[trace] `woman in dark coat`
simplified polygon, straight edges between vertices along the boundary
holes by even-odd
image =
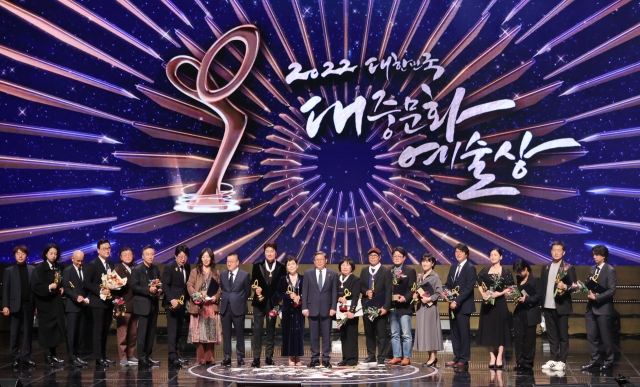
[[[282,314],[281,325],[282,323],[282,356],[289,356],[289,366],[301,366],[300,357],[304,355],[304,336],[305,318],[302,314],[301,301],[301,295],[303,275],[297,273],[298,265],[295,257],[289,255],[286,259],[286,265],[287,275],[280,278],[277,290],[274,296],[273,304],[277,306],[278,300],[282,300],[281,310]]]
[[[355,269],[355,263],[350,257],[345,257],[339,262],[338,267],[340,271],[338,291],[338,300],[342,305],[346,305],[347,301],[351,301],[350,308],[340,306],[341,312],[346,313],[348,320],[340,329],[340,337],[342,348],[342,361],[337,364],[340,366],[353,366],[357,365],[358,359],[358,326],[359,318],[355,316],[360,295],[361,289],[361,282],[359,278],[352,273]],[[344,295],[350,293],[350,297]]]
[[[61,282],[62,280],[62,267],[58,262],[60,255],[60,248],[55,244],[51,243],[46,246],[43,251],[43,257],[44,261],[36,266],[31,279],[31,284],[35,300],[35,304],[38,314],[38,339],[40,346],[44,348],[45,356],[45,364],[50,365],[61,364],[65,361],[56,357],[56,347],[61,344],[66,342],[66,330],[65,323],[64,304],[62,298],[63,290]]]
[[[516,306],[513,315],[514,337],[514,347],[516,355],[516,371],[528,371],[532,369],[536,350],[536,327],[541,321],[541,302],[543,295],[543,289],[542,280],[531,272],[531,267],[526,261],[519,259],[513,264],[513,270],[517,276],[517,286],[523,296],[515,300]]]

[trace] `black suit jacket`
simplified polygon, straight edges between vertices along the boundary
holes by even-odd
[[[125,267],[124,264],[120,263],[115,266],[115,270],[118,275],[123,279],[127,278],[127,284],[120,289],[122,290],[114,291],[114,297],[121,297],[125,301],[125,305],[126,313],[133,313],[133,294],[131,282],[132,280],[132,273],[129,273]],[[130,268],[132,272],[135,266]]]
[[[276,293],[280,282],[280,278],[286,276],[286,268],[282,263],[275,261],[276,266],[272,274],[272,278],[270,284],[267,283],[268,273],[265,266],[265,259],[254,263],[252,270],[251,279],[252,285],[258,279],[258,286],[262,288],[262,294],[265,298],[261,301],[259,301],[257,296],[254,294],[252,302],[252,306],[257,307],[263,307],[268,299],[273,299],[273,297]]]
[[[453,311],[457,314],[461,314],[470,315],[476,311],[474,299],[474,290],[477,279],[477,273],[474,265],[467,259],[462,268],[458,276],[454,282],[454,277],[458,267],[458,263],[451,265],[451,267],[445,285],[448,289],[452,290],[459,285],[459,295],[452,301],[456,301],[457,308]]]
[[[523,312],[527,314],[528,326],[535,326],[541,322],[541,301],[544,297],[544,293],[545,289],[543,288],[541,279],[530,272],[526,285],[530,286],[535,290],[535,294],[532,294],[525,296],[525,301],[517,305],[514,311],[514,314]],[[523,287],[519,284],[520,280],[518,278],[518,289],[522,290]]]
[[[2,299],[2,307],[8,307],[11,313],[16,313],[20,311],[22,294],[21,281],[17,265],[13,265],[5,269],[3,276],[3,281],[2,288],[3,286]],[[32,275],[35,267],[27,264],[28,277],[30,281]],[[34,304],[33,294],[32,292],[31,300],[31,304]]]
[[[220,313],[225,314],[228,308],[234,316],[246,315],[248,312],[247,299],[251,292],[251,284],[249,274],[245,271],[238,269],[237,275],[234,279],[233,286],[230,286],[229,279],[229,270],[226,270],[220,273],[220,276],[222,291],[220,302]]]
[[[90,295],[90,306],[93,308],[100,308],[104,309],[113,307],[112,301],[111,299],[103,300],[99,297],[102,290],[100,286],[102,283],[102,275],[107,273],[107,272],[100,258],[96,258],[91,262],[83,267],[87,271],[83,271],[84,279],[84,287]],[[114,269],[114,263],[110,259],[106,260],[109,267],[113,272]]]
[[[185,275],[179,271],[179,266],[175,259],[167,264],[164,268],[161,279],[162,285],[162,289],[164,293],[164,297],[162,305],[166,309],[171,308],[171,299],[179,300],[182,295],[184,297],[185,305],[189,298],[186,286],[190,273],[190,266],[188,263],[184,265],[187,281],[185,281]]]
[[[399,285],[393,285],[394,289],[397,286],[406,286],[406,290],[403,295],[406,302],[403,303],[395,301],[392,301],[392,307],[395,307],[396,311],[400,316],[405,315],[412,315],[414,312],[414,306],[411,302],[413,297],[413,293],[411,290],[412,286],[416,283],[417,277],[415,269],[405,264],[401,265],[402,274],[402,278],[398,281]],[[392,265],[390,271],[393,279],[393,270],[395,266]]]
[[[83,307],[87,306],[86,302],[78,303],[77,300],[78,296],[86,297],[86,292],[83,286],[83,282],[79,278],[76,267],[72,264],[63,270],[63,283],[62,283],[66,297],[65,312],[81,312]],[[83,267],[82,271],[83,277],[86,276],[86,272]]]
[[[591,310],[596,315],[609,315],[614,312],[613,297],[615,293],[616,289],[617,275],[615,269],[609,264],[605,262],[598,276],[597,283],[605,288],[605,292],[596,295],[596,300],[588,300],[587,305],[587,311]],[[590,268],[590,277],[594,275],[596,270],[596,264]]]
[[[568,270],[566,278],[562,281],[569,285],[569,287],[563,294],[557,294],[554,298],[558,315],[565,315],[573,313],[570,285],[577,281],[575,269],[572,265]],[[544,308],[547,286],[549,281],[555,282],[555,278],[549,278],[549,272],[551,264],[548,264],[543,266],[541,273],[541,277],[543,289],[543,295],[541,301],[541,307]],[[562,268],[568,264],[563,259],[559,267]]]
[[[281,299],[282,301],[282,311],[284,312],[289,311],[294,309],[294,304],[292,299],[291,301],[290,295],[286,293],[290,285],[287,280],[287,275],[280,278],[276,294],[274,296],[272,299],[272,304],[277,305]],[[302,285],[304,281],[304,277],[302,274],[298,274],[298,283],[291,286],[293,292],[298,295],[301,295],[302,289]],[[299,305],[298,308],[302,308]]]
[[[387,312],[391,309],[392,287],[392,276],[388,267],[381,266],[376,273],[374,280],[374,295],[382,292],[386,292],[386,298],[383,307]],[[361,285],[361,292],[363,300],[363,305],[367,299],[366,291],[370,290],[369,283],[370,276],[369,269],[370,266],[366,266],[361,271],[360,277]]]
[[[159,269],[157,265],[153,264],[149,268],[143,263],[133,268],[131,278],[131,287],[134,295],[133,300],[133,311],[134,315],[147,316],[152,312],[152,309],[157,309],[158,298],[157,293],[153,296],[150,292],[149,281],[155,279],[160,279],[161,277]]]
[[[304,275],[305,279],[302,286],[302,310],[309,310],[309,317],[330,317],[330,310],[335,310],[337,303],[337,288],[338,276],[335,271],[325,268],[325,271],[321,291],[319,288],[316,272],[316,267],[306,270]]]
[[[338,298],[343,297],[345,289],[348,289],[351,294],[352,295],[346,299],[351,301],[351,305],[349,309],[350,312],[355,313],[357,308],[358,301],[362,290],[361,282],[359,278],[352,273],[347,280],[343,283],[340,282],[340,273],[338,276]]]

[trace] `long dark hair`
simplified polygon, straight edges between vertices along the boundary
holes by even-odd
[[[211,260],[211,268],[215,270],[215,263],[214,254],[211,248],[204,248],[200,253],[198,257],[198,260],[196,264],[196,268],[198,273],[201,274],[203,273],[203,265],[202,258],[205,253],[206,253],[210,256]]]

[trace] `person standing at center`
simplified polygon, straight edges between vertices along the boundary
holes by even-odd
[[[121,263],[115,266],[116,273],[123,279],[127,278],[127,284],[118,291],[114,292],[114,296],[121,297],[125,303],[125,312],[123,315],[116,317],[118,351],[121,366],[137,365],[138,359],[134,356],[137,340],[138,320],[138,316],[133,313],[133,304],[132,275],[132,271],[135,266],[133,250],[129,247],[123,247],[120,251],[119,256]]]
[[[247,299],[251,292],[251,285],[249,275],[246,271],[239,269],[239,257],[237,253],[233,252],[227,256],[227,270],[220,273],[220,283],[222,290],[220,302],[220,314],[222,319],[223,341],[223,351],[224,359],[220,365],[227,367],[231,365],[231,335],[232,323],[235,330],[236,336],[236,344],[237,366],[243,366],[245,354],[244,331],[244,326],[245,316],[248,312]]]
[[[268,317],[269,312],[274,307],[273,303],[280,279],[286,275],[286,271],[285,266],[281,263],[276,261],[277,247],[276,242],[267,242],[264,246],[264,251],[265,259],[257,262],[253,264],[251,279],[252,283],[258,282],[252,302],[253,312],[253,333],[252,344],[253,360],[251,364],[252,367],[260,367],[260,359],[262,351],[262,337],[265,317],[267,319],[266,326],[266,334],[265,363],[268,365],[275,365],[272,359],[274,351],[276,323],[277,319]]]
[[[416,282],[416,271],[412,267],[403,264],[407,256],[405,249],[401,247],[395,247],[392,252],[392,259],[394,264],[391,269],[393,288],[394,286],[392,308],[390,315],[391,339],[393,358],[389,364],[406,366],[411,363],[412,349],[411,318],[414,312],[414,307],[411,303],[413,293],[411,288]]]
[[[137,266],[132,270],[131,285],[134,295],[134,308],[133,313],[138,316],[138,334],[137,338],[138,366],[145,367],[157,366],[161,362],[151,358],[152,351],[157,329],[157,321],[159,308],[158,297],[162,294],[162,290],[151,281],[160,280],[160,272],[158,266],[153,263],[155,258],[155,249],[151,246],[145,246],[142,251],[143,264]]]
[[[163,300],[163,306],[166,312],[167,327],[168,360],[170,366],[180,367],[186,363],[186,360],[179,357],[178,350],[178,344],[182,330],[183,323],[185,318],[185,309],[188,303],[189,295],[187,289],[187,283],[190,273],[190,266],[187,262],[189,257],[189,248],[185,245],[178,245],[175,250],[174,257],[176,258],[165,266],[161,279],[163,292],[165,296]]]
[[[327,268],[326,267],[327,260],[326,255],[323,251],[317,251],[314,255],[314,262],[315,268],[305,271],[302,287],[302,314],[309,319],[311,346],[311,361],[308,366],[310,369],[320,365],[320,359],[322,359],[322,366],[326,368],[331,368],[330,360],[331,346],[331,340],[330,336],[331,332],[332,318],[336,313],[337,299],[337,273]],[[322,337],[322,357],[320,354],[320,337]]]
[[[87,296],[86,292],[83,286],[84,276],[83,272],[84,252],[77,250],[73,252],[71,259],[73,264],[63,270],[63,281],[62,285],[66,296],[65,311],[67,319],[67,349],[70,365],[77,367],[82,367],[88,363],[79,357],[80,345],[84,332],[84,328],[86,324],[89,311]]]

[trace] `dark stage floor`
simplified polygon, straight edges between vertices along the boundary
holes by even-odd
[[[25,369],[13,370],[8,347],[8,333],[0,333],[0,341],[4,344],[0,350],[0,386],[13,385],[18,377],[24,385],[37,386],[103,386],[108,387],[145,386],[173,386],[177,387],[208,386],[224,387],[234,385],[236,381],[253,382],[269,382],[281,385],[289,383],[320,385],[355,385],[388,384],[400,387],[425,386],[521,386],[546,385],[573,386],[578,385],[617,386],[613,376],[585,373],[579,369],[590,360],[586,339],[574,338],[570,339],[570,353],[565,374],[543,372],[540,367],[548,360],[548,347],[544,338],[539,338],[534,371],[532,375],[518,375],[510,369],[514,366],[512,350],[507,351],[504,371],[493,371],[488,369],[488,355],[483,347],[472,347],[472,360],[467,372],[459,372],[446,368],[422,368],[421,363],[427,360],[424,353],[414,353],[412,366],[405,367],[388,365],[384,368],[333,368],[329,373],[324,370],[311,370],[305,367],[287,367],[287,359],[275,356],[277,367],[265,367],[256,370],[246,366],[235,369],[235,357],[233,367],[226,369],[219,366],[198,366],[193,359],[195,355],[193,346],[183,343],[182,356],[192,359],[191,364],[180,370],[169,369],[167,365],[167,354],[165,337],[159,336],[155,345],[153,358],[162,362],[160,366],[150,369],[139,369],[134,366],[122,367],[118,364],[107,369],[98,369],[93,365],[80,369],[67,366],[55,369],[44,367],[42,351],[35,341],[33,360],[39,364],[32,370]],[[629,377],[632,383],[638,382],[640,387],[640,339],[622,339],[620,343],[613,375],[621,374]],[[111,360],[118,360],[114,335],[110,335],[108,345],[108,355]],[[452,358],[449,340],[445,350],[438,354],[438,364],[442,365]],[[340,360],[340,345],[338,340],[334,345],[333,364]],[[360,340],[361,361],[365,357],[364,339],[361,335]],[[64,345],[58,348],[58,356],[67,360]],[[216,363],[222,359],[221,346],[216,351]],[[252,359],[252,354],[248,351],[247,359]],[[309,354],[307,345],[306,358],[307,363]],[[15,379],[11,385],[8,379]],[[247,340],[247,350],[251,346]]]

